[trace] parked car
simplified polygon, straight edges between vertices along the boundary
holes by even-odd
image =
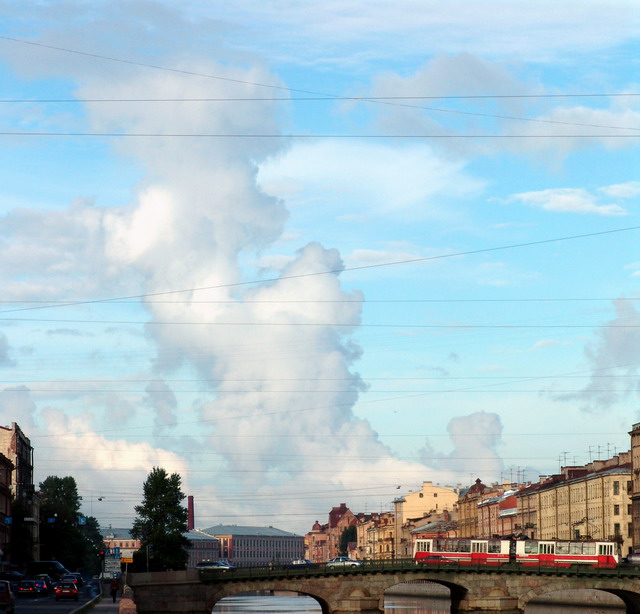
[[[236,570],[235,566],[225,561],[220,560],[216,561],[211,561],[207,560],[201,562],[196,565],[196,569],[201,570],[208,570],[220,572],[226,572]]]
[[[58,585],[55,591],[55,600],[58,601],[62,599],[72,599],[78,601],[79,597],[79,593],[78,588],[75,582],[61,581]]]
[[[358,567],[363,565],[362,561],[355,560],[345,556],[340,556],[329,560],[326,564],[327,567],[349,567],[353,568]]]
[[[9,580],[0,580],[0,609],[7,614],[15,614],[15,601],[14,594],[11,587]]]
[[[319,563],[315,563],[308,559],[293,559],[291,563],[286,566],[289,568],[312,568],[319,567]]]
[[[36,588],[36,584],[34,580],[22,580],[19,585],[17,593],[18,597],[34,597],[38,596],[38,592]]]

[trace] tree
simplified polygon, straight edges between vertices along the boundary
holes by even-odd
[[[340,550],[341,554],[346,555],[348,554],[348,543],[357,541],[357,531],[355,526],[351,525],[343,530],[341,535],[340,544]]]
[[[141,547],[134,557],[134,567],[136,571],[185,570],[188,557],[189,540],[186,538],[188,513],[186,508],[181,505],[186,496],[181,490],[181,477],[175,473],[168,475],[164,469],[154,467],[143,485],[143,503],[135,507],[136,515],[131,532],[133,537],[141,540]]]
[[[90,572],[94,570],[89,568],[96,549],[102,540],[100,536],[96,518],[86,517],[80,513],[81,498],[78,494],[75,479],[70,476],[65,477],[49,476],[39,486],[40,510],[40,559],[45,560],[58,560],[70,570],[85,569]]]

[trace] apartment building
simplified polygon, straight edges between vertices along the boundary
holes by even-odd
[[[8,552],[11,563],[21,566],[30,560],[39,560],[39,505],[33,481],[33,449],[29,440],[17,423],[12,422],[10,427],[0,425],[0,454],[4,455],[13,465],[13,471],[11,475],[10,490],[14,502],[11,512],[11,529],[20,540],[20,547]]]
[[[441,512],[446,510],[452,512],[457,508],[459,495],[459,489],[448,486],[444,486],[434,485],[432,481],[423,481],[422,488],[415,492],[409,489],[409,492],[394,500],[394,511],[400,525],[411,519],[423,518],[431,513]]]
[[[539,484],[522,490],[517,495],[520,523],[528,537],[539,539],[552,539],[571,540],[576,539],[615,540],[620,543],[623,556],[631,551],[633,538],[632,523],[632,484],[631,453],[626,452],[604,461],[595,461],[581,467],[563,467],[560,474],[544,480]]]
[[[630,497],[632,510],[632,553],[636,554],[640,554],[640,422],[632,425],[632,429],[629,433],[631,440],[631,459],[632,473],[631,478],[632,484]]]
[[[379,560],[393,559],[395,555],[396,517],[393,512],[378,513],[366,524],[365,539],[366,549],[368,554],[367,558]]]
[[[0,453],[0,572],[7,563],[7,560],[10,549],[11,535],[11,478],[13,470],[13,463],[5,456]]]
[[[505,490],[494,486],[488,487],[478,478],[472,486],[466,490],[461,490],[458,502],[458,537],[475,537],[479,535],[480,530],[479,525],[478,506],[481,502],[501,494]]]
[[[478,512],[478,530],[477,537],[482,538],[490,538],[496,536],[505,537],[513,535],[520,532],[520,526],[517,520],[518,511],[516,495],[517,490],[508,490],[500,494],[482,501],[477,504]]]

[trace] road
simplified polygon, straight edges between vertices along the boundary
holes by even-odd
[[[32,598],[16,598],[16,614],[68,614],[96,596],[97,592],[97,588],[92,586],[85,586],[80,589],[80,596],[79,601],[67,600],[55,601],[53,591],[50,595]]]

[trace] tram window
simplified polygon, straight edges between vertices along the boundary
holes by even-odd
[[[555,544],[553,543],[540,543],[539,546],[539,553],[542,554],[554,554],[555,548]]]
[[[445,550],[444,545],[445,547],[445,540],[439,539],[435,540],[434,539],[433,545],[434,543],[434,552],[441,552]]]
[[[538,542],[533,540],[527,540],[529,541],[525,541],[524,548],[525,555],[526,554],[537,554],[538,552]]]
[[[596,551],[596,547],[595,543],[591,542],[587,542],[583,544],[583,554],[590,555],[595,555]]]
[[[580,542],[572,542],[570,546],[570,553],[573,554],[582,554],[583,552],[583,544]]]
[[[487,542],[472,542],[471,544],[472,548],[471,552],[478,553],[486,553],[487,551]]]
[[[471,544],[470,540],[463,539],[465,540],[460,540],[459,545],[459,551],[462,552],[471,552]]]
[[[568,542],[558,542],[556,545],[556,552],[559,554],[569,554],[570,552],[570,543]]]
[[[490,540],[488,543],[488,552],[491,553],[500,553],[501,549],[501,542],[498,540]]]
[[[611,544],[600,544],[599,547],[599,554],[602,555],[612,555],[613,553],[613,548]]]

